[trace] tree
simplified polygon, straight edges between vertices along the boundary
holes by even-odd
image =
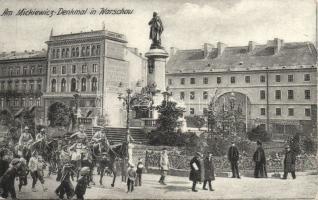
[[[167,132],[174,132],[178,125],[178,118],[183,116],[183,112],[184,112],[183,108],[177,107],[177,103],[175,102],[163,100],[161,105],[157,106],[156,108],[160,114],[158,119],[157,122],[157,130]]]
[[[195,115],[193,116],[188,116],[186,117],[187,123],[188,126],[192,125],[199,129],[199,130],[204,126],[206,122],[204,117],[203,116]]]
[[[70,125],[73,121],[74,123],[74,117],[73,112],[70,107],[62,103],[58,102],[56,102],[50,106],[48,113],[48,120],[50,120],[50,125],[51,127],[62,126],[66,127]]]

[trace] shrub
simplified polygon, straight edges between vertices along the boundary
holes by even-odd
[[[316,154],[317,150],[317,145],[315,141],[311,138],[310,137],[306,137],[306,139],[305,137],[302,143],[302,146],[304,153],[311,154],[313,155]]]
[[[252,129],[251,131],[247,132],[247,136],[249,140],[254,141],[255,141],[259,140],[264,142],[269,141],[270,141],[270,136],[264,128],[260,126],[256,126],[258,127]]]

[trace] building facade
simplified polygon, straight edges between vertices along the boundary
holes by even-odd
[[[317,70],[316,61],[317,53],[313,44],[307,42],[291,43],[285,43],[280,39],[276,38],[273,40],[269,40],[265,45],[258,45],[251,41],[246,46],[232,47],[228,47],[224,44],[219,42],[216,47],[210,44],[204,44],[203,49],[179,50],[175,48],[171,48],[171,57],[167,64],[166,73],[166,83],[172,91],[174,99],[184,101],[187,108],[186,115],[203,115],[208,109],[208,104],[212,99],[216,99],[216,103],[220,109],[232,101],[235,105],[240,107],[248,130],[259,125],[261,125],[277,138],[284,137],[297,131],[300,131],[306,134],[316,134],[317,96]]]
[[[137,82],[142,84],[145,77],[144,71],[146,62],[144,58],[138,54],[136,49],[128,48],[125,35],[104,30],[69,34],[57,35],[52,34],[47,42],[48,48],[48,62],[47,85],[47,90],[44,96],[45,100],[45,108],[46,124],[49,124],[47,117],[50,107],[57,102],[62,102],[74,109],[81,124],[81,119],[86,120],[90,119],[96,122],[97,118],[101,116],[106,116],[109,120],[109,126],[125,126],[125,113],[121,103],[118,99],[118,93],[123,91],[127,88],[134,88]]]
[[[11,115],[15,115],[19,111],[24,108],[28,108],[35,107],[35,122],[38,124],[43,124],[44,114],[44,102],[42,96],[46,89],[47,59],[47,54],[45,50],[39,51],[33,51],[15,52],[13,51],[9,53],[3,52],[0,56],[0,107],[1,111],[8,111]]]

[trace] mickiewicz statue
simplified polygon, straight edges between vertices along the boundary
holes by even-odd
[[[153,15],[153,17],[148,24],[150,25],[150,34],[149,38],[153,41],[152,42],[150,49],[160,48],[161,50],[161,34],[163,31],[164,30],[162,22],[160,18],[157,13],[158,12],[154,12]]]

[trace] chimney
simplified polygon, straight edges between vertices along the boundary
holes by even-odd
[[[226,44],[219,42],[217,44],[217,55],[218,57],[221,56],[226,47]]]
[[[248,44],[248,52],[252,52],[255,48],[256,44],[254,41],[249,41]]]
[[[204,53],[204,58],[206,58],[212,50],[214,47],[213,45],[208,43],[204,43],[203,47]]]
[[[278,38],[274,38],[274,54],[275,54],[279,53],[283,45],[283,40]]]
[[[170,56],[174,56],[178,50],[176,47],[170,47]]]

